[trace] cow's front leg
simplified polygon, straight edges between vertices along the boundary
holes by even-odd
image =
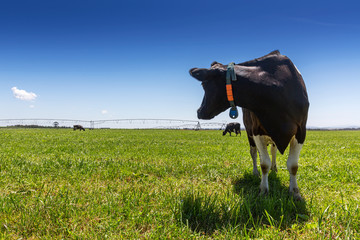
[[[290,174],[290,179],[289,192],[293,195],[296,200],[302,200],[297,183],[296,174],[297,176],[298,166],[298,161],[301,149],[303,144],[299,144],[295,137],[291,140],[290,145],[289,156],[287,162],[287,168]]]
[[[253,174],[257,176],[259,176],[259,172],[257,168],[257,150],[256,146],[250,146],[250,154],[252,158],[253,162]]]
[[[277,172],[276,158],[277,148],[275,144],[271,144],[271,153],[272,157],[271,170]]]
[[[270,169],[271,165],[271,161],[268,153],[267,148],[266,140],[264,136],[259,136],[259,135],[253,137],[257,148],[259,152],[261,170],[262,172],[262,177],[260,187],[260,193],[261,195],[268,194],[269,190],[268,181],[268,176]]]

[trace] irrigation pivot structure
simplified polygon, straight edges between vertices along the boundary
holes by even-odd
[[[74,125],[81,125],[86,128],[92,129],[101,128],[109,128],[132,129],[192,129],[196,130],[205,129],[222,129],[226,124],[226,122],[202,122],[195,120],[169,119],[121,119],[99,120],[86,120],[64,119],[0,119],[0,127],[16,126],[27,127],[57,127],[62,128],[67,127],[71,127]]]

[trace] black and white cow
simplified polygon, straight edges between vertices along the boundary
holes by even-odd
[[[84,129],[82,125],[73,125],[73,129],[74,131],[78,129],[79,129],[80,132],[82,130],[85,131],[85,127]]]
[[[232,123],[228,123],[226,126],[225,130],[223,132],[223,136],[225,136],[228,132],[231,137],[231,132],[234,132],[237,136],[239,133],[241,137],[240,124],[241,123],[234,122]]]
[[[232,88],[235,104],[249,112],[251,125],[244,123],[248,134],[259,152],[262,175],[260,190],[261,194],[265,194],[269,192],[268,180],[268,176],[271,165],[271,161],[267,149],[267,143],[275,144],[282,155],[290,143],[290,150],[287,162],[287,168],[290,174],[290,183],[289,190],[297,200],[301,199],[297,183],[296,176],[298,169],[298,161],[300,152],[306,137],[306,125],[308,113],[309,103],[305,84],[300,73],[292,62],[288,57],[281,55],[279,51],[274,51],[267,55],[247,62],[236,64],[234,68],[237,80],[232,82]],[[190,75],[202,82],[205,93],[204,98],[198,112],[198,118],[203,119],[210,119],[229,108],[230,106],[227,98],[226,85],[226,80],[227,66],[220,63],[214,62],[209,69],[203,68],[194,68],[190,70]]]

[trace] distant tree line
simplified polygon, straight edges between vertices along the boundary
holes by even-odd
[[[56,126],[49,126],[33,125],[23,125],[19,124],[17,125],[5,126],[8,128],[72,128],[68,126],[60,126],[62,127]]]
[[[309,128],[306,130],[313,131],[340,131],[338,130],[347,131],[351,131],[358,130],[356,131],[360,130],[360,128],[356,127],[347,127],[345,128]]]

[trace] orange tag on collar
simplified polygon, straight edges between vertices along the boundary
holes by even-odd
[[[233,95],[232,86],[231,84],[227,84],[226,87],[226,89],[228,101],[234,101]]]

